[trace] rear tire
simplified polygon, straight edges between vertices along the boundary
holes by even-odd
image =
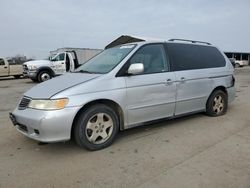
[[[45,70],[43,71],[41,71],[38,75],[38,80],[39,82],[43,82],[48,80],[52,78],[52,76],[50,72],[51,71]]]
[[[118,132],[119,128],[119,119],[116,113],[113,109],[106,105],[102,104],[97,104],[90,107],[79,115],[76,121],[74,129],[74,136],[75,140],[78,145],[78,146],[83,147],[91,151],[98,150],[105,148],[111,145],[113,142]]]
[[[228,97],[226,93],[224,91],[220,90],[215,90],[210,96],[207,102],[206,107],[206,114],[210,116],[215,117],[223,115],[226,113],[228,105]]]

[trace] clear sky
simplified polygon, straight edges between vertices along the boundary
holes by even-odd
[[[211,42],[220,48],[225,51],[243,51],[250,52],[250,0],[0,0],[1,7],[0,16],[0,55],[5,56],[10,56],[18,54],[22,54],[31,57],[42,58],[47,56],[51,50],[62,47],[73,47],[102,48],[114,39],[124,34],[166,39],[173,38],[182,38],[193,39]]]

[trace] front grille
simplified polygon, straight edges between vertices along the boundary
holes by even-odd
[[[23,65],[23,69],[25,72],[29,70],[28,69],[27,65]]]
[[[23,97],[20,102],[18,108],[19,110],[23,110],[27,108],[31,100],[31,99]]]
[[[23,131],[24,132],[28,132],[27,126],[23,125],[18,125],[19,130]]]
[[[35,129],[34,128],[34,132],[38,135],[40,134],[39,130]]]

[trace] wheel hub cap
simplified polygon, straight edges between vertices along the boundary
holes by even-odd
[[[103,143],[109,139],[113,131],[113,122],[111,118],[108,114],[104,113],[98,113],[96,114],[90,118],[87,124],[85,131],[87,138],[90,142],[95,144],[99,144]]]
[[[213,107],[213,111],[217,114],[221,113],[223,111],[224,107],[224,102],[223,98],[219,95],[214,98]]]
[[[50,79],[50,75],[46,73],[43,73],[41,76],[42,81],[45,81]]]

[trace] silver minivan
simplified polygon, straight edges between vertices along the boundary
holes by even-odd
[[[90,150],[96,150],[104,148],[110,145],[119,131],[158,120],[178,117],[194,113],[203,112],[211,116],[219,116],[225,114],[229,103],[233,101],[235,97],[234,78],[233,74],[234,68],[226,56],[219,50],[211,44],[197,41],[179,40],[169,41],[146,41],[129,43],[108,48],[72,72],[37,85],[26,92],[16,108],[10,115],[12,122],[21,133],[35,140],[42,142],[53,142],[64,141],[74,138],[77,144]]]

